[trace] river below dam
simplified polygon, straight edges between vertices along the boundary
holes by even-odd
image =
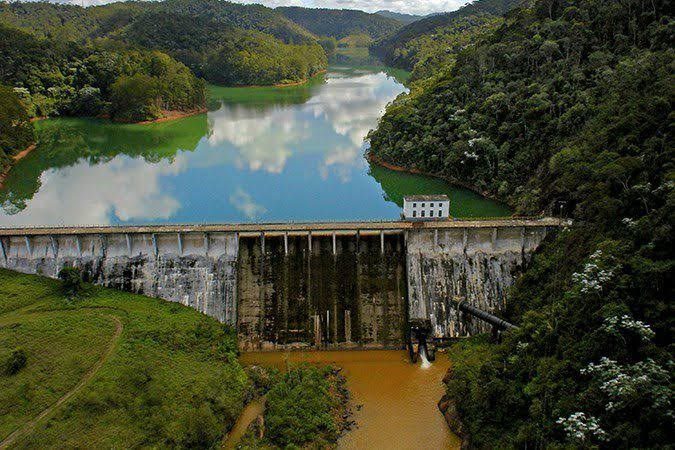
[[[391,171],[368,163],[364,156],[368,131],[375,128],[388,103],[406,90],[400,79],[404,75],[385,68],[334,67],[304,85],[291,87],[233,88],[209,86],[208,113],[162,123],[139,125],[117,124],[103,119],[55,118],[36,122],[37,147],[12,169],[0,190],[0,226],[149,224],[156,223],[205,223],[374,220],[399,218],[404,194],[449,194],[452,217],[504,216],[510,213],[506,207],[469,191],[451,186],[440,179]]]
[[[351,396],[356,427],[341,438],[337,445],[339,449],[457,449],[462,442],[449,429],[437,405],[444,392],[442,380],[451,364],[446,355],[439,353],[435,362],[426,368],[419,364],[410,364],[406,351],[378,351],[277,352],[257,353],[243,353],[240,359],[243,365],[261,365],[274,366],[283,370],[289,364],[306,363],[328,365],[342,368]]]

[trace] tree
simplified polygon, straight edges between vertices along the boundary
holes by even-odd
[[[111,92],[111,104],[110,111],[112,119],[123,122],[137,122],[147,120],[152,120],[161,117],[162,112],[161,107],[162,100],[160,94],[159,84],[156,78],[143,74],[137,74],[132,76],[122,76],[113,84]]]
[[[33,143],[35,139],[34,128],[30,121],[25,107],[18,96],[11,87],[0,85],[0,172],[3,172],[3,168],[9,164],[9,158],[21,151]]]
[[[16,349],[12,351],[9,357],[5,363],[5,374],[10,376],[18,373],[22,369],[26,366],[27,360],[27,355],[23,349]]]
[[[69,297],[74,297],[78,295],[82,289],[83,285],[82,274],[80,269],[75,267],[67,267],[62,269],[59,273],[59,278],[62,282],[62,286],[65,294]]]

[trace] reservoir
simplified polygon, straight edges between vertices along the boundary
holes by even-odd
[[[369,164],[364,157],[367,133],[376,126],[387,104],[407,90],[395,74],[382,68],[356,68],[334,67],[305,85],[280,88],[234,88],[210,87],[208,113],[168,122],[140,125],[115,124],[102,119],[56,118],[36,122],[37,148],[14,167],[0,190],[0,226],[63,225],[114,225],[123,224],[330,221],[398,219],[404,194],[448,194],[451,199],[451,215],[455,217],[505,216],[510,212],[502,205],[434,178],[397,172]]]

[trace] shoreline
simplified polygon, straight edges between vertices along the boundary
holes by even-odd
[[[0,173],[0,188],[2,188],[7,177],[15,165],[34,150],[36,149],[37,143],[35,142],[23,150],[12,157],[12,161],[9,165],[6,170]]]
[[[243,89],[250,88],[282,88],[298,86],[304,85],[308,83],[315,78],[321,75],[328,73],[328,69],[325,69],[318,72],[306,79],[297,82],[287,83],[281,83],[266,85],[243,85],[227,86],[223,85],[213,84],[213,86],[225,88]]]
[[[425,172],[418,169],[400,166],[387,162],[376,156],[374,156],[370,151],[366,153],[366,160],[369,162],[393,171],[436,178],[442,180],[451,185],[469,190],[485,198],[501,203],[510,209],[514,209],[510,204],[502,200],[487,192],[482,192],[469,184],[447,178],[441,175]]]
[[[115,123],[134,125],[145,125],[168,122],[197,115],[204,114],[208,113],[208,109],[205,107],[196,110],[184,112],[185,111],[169,110],[163,111],[164,116],[156,119],[137,122],[119,122],[111,121]]]

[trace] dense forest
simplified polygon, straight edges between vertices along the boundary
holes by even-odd
[[[11,87],[0,85],[0,181],[10,166],[12,157],[32,144],[35,139],[34,131],[27,111],[17,94]]]
[[[481,15],[455,19],[447,26],[436,29],[433,34],[424,34],[409,42],[404,50],[399,54],[400,58],[399,62],[408,61],[402,64],[405,66],[412,65],[412,81],[427,79],[433,76],[438,76],[451,70],[455,61],[457,54],[466,47],[493,32],[504,20],[500,17],[489,15]]]
[[[432,15],[407,25],[390,36],[386,36],[372,45],[371,51],[386,64],[394,67],[412,70],[419,61],[425,57],[423,49],[426,45],[419,40],[439,40],[437,47],[440,51],[443,47],[443,34],[455,34],[459,27],[468,32],[468,26],[480,25],[489,20],[499,17],[520,4],[522,0],[476,0],[453,12]],[[457,21],[461,21],[462,25],[457,25]],[[452,42],[449,46],[455,46]]]
[[[423,16],[401,13],[388,10],[381,10],[374,13],[385,17],[397,20],[403,24],[404,26],[422,19]]]
[[[395,19],[386,17],[376,14],[370,14],[362,11],[318,8],[280,7],[275,9],[291,20],[318,36],[330,37],[340,40],[351,35],[366,35],[375,40],[382,38],[401,28],[402,23]]]
[[[316,42],[312,44],[302,43],[298,44],[286,43],[269,34],[227,26],[206,18],[194,17],[173,13],[150,12],[140,16],[111,39],[119,40],[127,44],[164,51],[190,67],[196,75],[216,84],[233,85],[265,85],[293,83],[306,80],[327,67],[327,56],[322,47]]]
[[[521,327],[507,335],[501,345],[474,338],[452,349],[454,371],[448,379],[448,396],[454,403],[472,445],[479,448],[560,446],[616,448],[667,446],[673,417],[672,351],[675,196],[675,155],[671,132],[673,124],[673,25],[669,0],[626,0],[618,3],[599,0],[538,0],[509,13],[503,24],[453,57],[456,62],[413,84],[411,95],[403,95],[391,106],[371,136],[371,155],[390,163],[438,175],[510,203],[520,214],[563,214],[574,220],[574,226],[549,237],[513,290],[504,316]]]
[[[192,111],[204,108],[206,100],[204,82],[195,77],[188,68],[165,54],[155,51],[85,46],[73,42],[38,38],[24,32],[0,26],[0,83],[13,86],[32,118],[59,115],[75,115],[98,116],[108,114],[114,120],[130,122],[156,119],[162,116],[164,111]]]
[[[87,8],[46,3],[0,3],[0,23],[10,28],[17,28],[44,39],[77,43],[85,47],[124,47],[162,51],[188,66],[197,76],[205,78],[210,82],[234,85],[275,84],[303,81],[327,67],[327,57],[316,36],[275,10],[258,5],[242,5],[219,0],[168,0],[161,2],[125,2]]]

